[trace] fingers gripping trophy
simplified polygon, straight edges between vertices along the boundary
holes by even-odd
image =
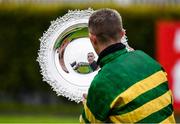
[[[40,48],[38,52],[38,56],[37,60],[40,66],[40,71],[43,77],[43,81],[46,81],[52,88],[56,92],[58,96],[61,95],[67,98],[72,101],[78,102],[83,101],[83,94],[87,94],[89,86],[90,86],[91,82],[95,76],[101,68],[98,66],[97,62],[98,56],[95,51],[92,45],[88,36],[88,22],[90,15],[95,11],[92,9],[88,9],[86,10],[80,10],[68,11],[68,13],[63,16],[58,18],[54,21],[52,21],[50,26],[40,39]],[[128,51],[134,50],[128,45],[126,35],[124,35],[119,42],[123,43]]]

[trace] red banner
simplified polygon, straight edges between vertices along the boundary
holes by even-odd
[[[173,93],[174,99],[174,105],[175,111],[179,113],[180,111],[180,22],[162,21],[161,21],[157,23],[157,30],[156,28],[157,34],[157,58],[158,60],[162,65],[168,74],[169,84],[169,86]]]

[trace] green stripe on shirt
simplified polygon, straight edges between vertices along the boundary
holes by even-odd
[[[142,94],[136,98],[132,101],[127,104],[123,105],[125,106],[114,108],[112,110],[112,115],[119,115],[127,113],[134,110],[139,107],[148,102],[162,95],[166,92],[168,91],[168,86],[167,82],[165,82],[156,87]]]
[[[172,104],[170,104],[168,105],[162,109],[156,112],[141,120],[136,123],[145,123],[149,122],[154,123],[160,123],[161,122],[170,116],[173,112],[172,110],[173,110]]]
[[[90,123],[88,119],[86,118],[85,111],[83,109],[82,117],[85,123]]]

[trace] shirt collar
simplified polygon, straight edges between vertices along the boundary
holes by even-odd
[[[98,65],[100,65],[100,61],[106,56],[119,50],[121,50],[125,48],[126,46],[124,44],[120,43],[116,43],[116,44],[111,45],[104,49],[99,55],[97,62]]]

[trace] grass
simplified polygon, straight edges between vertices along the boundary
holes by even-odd
[[[61,115],[57,116],[59,115],[54,116],[50,115],[0,115],[0,123],[43,123],[41,124],[46,123],[46,124],[55,123],[79,123],[79,117],[71,116],[63,116]]]
[[[82,109],[82,105],[80,104],[68,104],[60,103],[62,104],[44,105],[30,105],[14,103],[0,103],[0,124],[5,123],[39,123],[45,124],[54,123],[79,123],[79,116],[81,113]]]

